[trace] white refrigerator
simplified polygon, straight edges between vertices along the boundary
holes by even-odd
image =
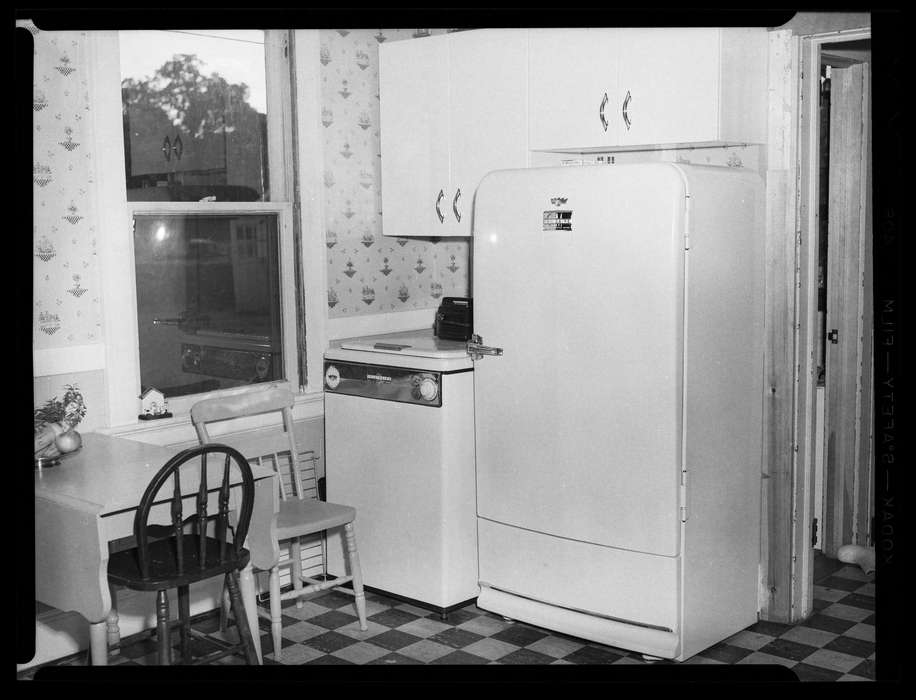
[[[472,265],[475,339],[481,346],[502,349],[502,354],[478,354],[474,372],[480,607],[517,620],[656,657],[682,660],[757,621],[763,389],[763,189],[760,175],[743,169],[651,163],[495,171],[485,176],[476,192]]]

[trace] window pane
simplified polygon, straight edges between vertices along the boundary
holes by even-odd
[[[136,215],[134,236],[141,376],[143,388],[156,388],[169,397],[283,379],[278,256],[278,223],[276,214],[244,214],[240,215]]]
[[[265,50],[263,31],[120,31],[123,124],[128,201],[199,201],[207,197],[215,201],[263,201],[269,199],[267,159]]]

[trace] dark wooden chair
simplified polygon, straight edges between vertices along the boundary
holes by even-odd
[[[238,584],[237,573],[249,563],[249,552],[242,547],[248,530],[254,499],[254,482],[250,466],[242,454],[230,446],[214,443],[184,450],[168,461],[152,479],[142,498],[134,520],[135,547],[112,554],[109,559],[108,576],[110,583],[136,590],[157,592],[157,628],[159,663],[165,665],[171,664],[168,589],[176,588],[178,596],[181,664],[207,663],[242,649],[249,664],[258,663]],[[223,574],[237,624],[240,641],[235,644],[190,629],[190,584]],[[234,524],[230,524],[230,472],[233,461],[241,477],[240,506],[235,513]],[[190,642],[191,635],[213,642],[220,650],[201,659],[191,659]],[[171,526],[149,523],[151,509],[159,504],[170,504]],[[183,517],[184,499],[194,498],[195,510],[187,519]],[[221,475],[217,464],[208,468],[209,457],[222,458]],[[158,495],[169,480],[173,483],[170,495]],[[215,494],[216,514],[208,513],[208,505]],[[190,489],[183,494],[181,482],[183,476]],[[195,461],[199,463],[182,470],[182,466]]]

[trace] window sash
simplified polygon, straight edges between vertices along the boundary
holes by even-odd
[[[284,380],[295,394],[299,385],[296,330],[297,324],[294,243],[292,233],[292,205],[287,202],[129,202],[126,207],[132,233],[136,215],[192,215],[261,214],[276,215],[279,241],[280,293]],[[240,390],[236,388],[169,398],[170,411],[175,415],[186,414],[194,403],[204,398]],[[136,329],[137,307],[136,276],[134,265],[133,235],[131,235],[130,252],[132,285],[130,291],[130,303]],[[134,339],[139,369],[139,348],[137,344],[139,336],[138,331]],[[139,387],[140,376],[137,372],[137,382]]]

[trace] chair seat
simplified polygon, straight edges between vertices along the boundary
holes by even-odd
[[[178,573],[175,539],[169,539],[149,543],[150,562],[149,576],[143,577],[140,571],[136,547],[110,555],[108,566],[108,575],[111,582],[136,590],[152,591],[186,585],[244,568],[249,560],[249,551],[241,547],[237,555],[232,551],[232,544],[226,545],[226,558],[219,564],[221,542],[212,538],[205,538],[205,560],[209,565],[201,568],[198,548],[200,539],[195,535],[184,535],[182,546],[182,574]]]
[[[279,540],[319,532],[344,525],[355,520],[356,516],[355,508],[348,506],[314,500],[301,500],[292,498],[280,502],[280,508],[277,519],[277,532]]]

